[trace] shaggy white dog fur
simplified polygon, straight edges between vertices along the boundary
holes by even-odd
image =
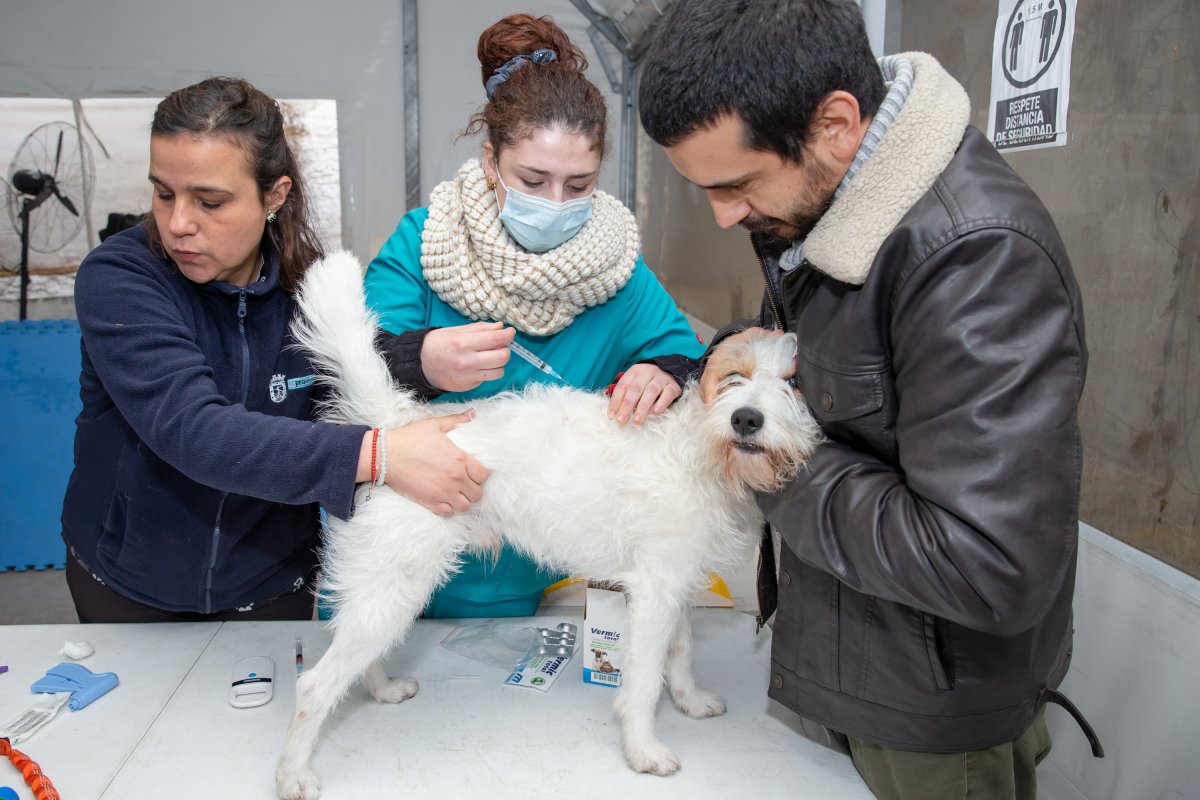
[[[789,381],[795,370],[796,339],[786,335],[717,348],[707,368],[721,370],[721,386],[707,407],[692,384],[666,413],[639,426],[622,426],[607,418],[605,396],[567,388],[539,386],[474,402],[477,417],[448,435],[490,469],[482,500],[466,512],[443,519],[387,487],[360,488],[352,520],[330,519],[322,558],[323,577],[335,600],[332,644],[317,665],[298,679],[296,709],[275,774],[280,798],[311,800],[319,796],[319,781],[308,764],[323,720],[360,676],[378,702],[399,703],[418,692],[415,680],[387,678],[381,661],[405,635],[436,587],[452,574],[464,549],[494,550],[502,539],[552,569],[623,585],[629,601],[630,651],[615,705],[627,761],[634,770],[664,775],[677,771],[680,762],[654,734],[654,719],[664,680],[676,707],[697,719],[724,713],[724,701],[696,685],[692,671],[688,601],[709,571],[736,563],[757,540],[762,520],[752,492],[772,489],[796,473],[820,439],[818,428]],[[373,346],[376,320],[363,303],[361,266],[352,256],[340,252],[309,269],[299,295],[301,312],[294,329],[333,392],[324,419],[390,428],[457,408],[443,404],[429,407],[396,386]]]

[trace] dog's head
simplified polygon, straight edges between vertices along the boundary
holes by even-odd
[[[723,464],[726,478],[735,486],[765,492],[775,491],[792,478],[822,440],[819,427],[811,415],[801,394],[793,384],[797,344],[795,334],[772,335],[748,332],[720,345],[709,356],[701,386],[702,398],[708,410],[706,425]]]

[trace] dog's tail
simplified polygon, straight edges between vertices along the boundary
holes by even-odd
[[[368,310],[363,291],[363,269],[355,256],[343,250],[329,254],[308,267],[297,295],[299,314],[292,324],[292,332],[299,345],[309,353],[321,381],[330,391],[321,404],[321,417],[332,421],[389,426],[403,425],[419,416],[417,404],[411,394],[397,389],[386,364],[375,348],[377,316]]]

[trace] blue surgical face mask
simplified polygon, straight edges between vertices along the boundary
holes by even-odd
[[[512,238],[525,249],[534,253],[541,253],[557,248],[573,237],[592,216],[592,195],[560,203],[516,191],[508,187],[496,174],[500,183],[506,190],[506,197],[500,215],[500,219]]]

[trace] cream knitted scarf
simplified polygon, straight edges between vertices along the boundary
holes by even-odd
[[[593,216],[570,241],[553,250],[539,254],[527,252],[510,238],[500,219],[495,192],[487,188],[485,173],[479,159],[470,159],[460,169],[455,178],[437,185],[431,196],[428,218],[422,235],[421,262],[425,279],[441,299],[469,319],[502,321],[529,335],[546,336],[564,329],[581,311],[607,302],[628,282],[640,249],[635,217],[615,197],[598,190],[593,194]]]

